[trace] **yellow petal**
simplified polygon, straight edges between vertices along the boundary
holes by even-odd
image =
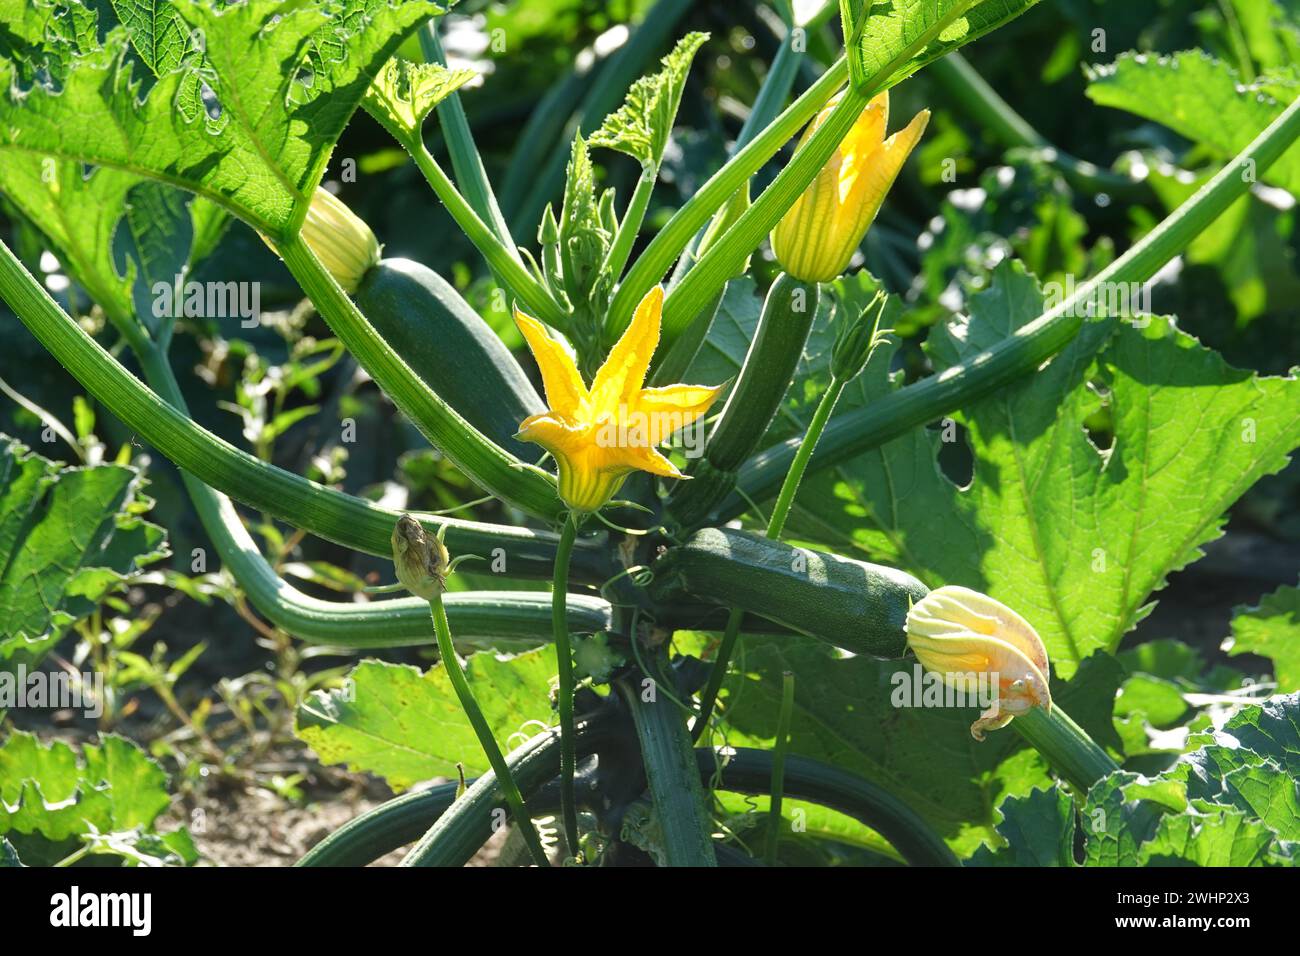
[[[579,417],[589,394],[572,357],[561,343],[551,337],[542,323],[516,309],[515,320],[526,340],[540,369],[547,401],[551,410],[563,416]]]
[[[620,459],[628,463],[630,467],[648,472],[663,477],[682,479],[686,478],[669,459],[653,448],[646,447],[626,448]]]
[[[564,457],[575,458],[580,456],[593,444],[590,433],[591,429],[586,425],[547,412],[531,416],[522,422],[517,437],[521,440],[536,443],[545,449],[558,459]]]
[[[789,274],[805,281],[829,281],[837,277],[848,264],[874,218],[908,155],[922,134],[930,116],[927,110],[917,115],[905,129],[886,140],[884,136],[889,114],[888,95],[882,92],[869,103],[830,159],[772,232],[771,239],[774,255]],[[805,132],[801,144],[821,123],[838,100],[833,100]]]
[[[659,339],[663,296],[663,289],[656,285],[647,294],[638,306],[631,322],[595,376],[590,393],[593,408],[597,413],[616,414],[620,405],[629,405],[642,386]]]
[[[984,731],[1004,726],[1014,717],[1037,705],[1050,711],[1049,665],[1045,647],[1032,626],[1013,610],[988,596],[959,586],[944,586],[933,591],[911,608],[907,620],[908,644],[924,668],[939,675],[949,686],[964,686],[972,674],[996,679],[997,698],[971,727],[974,738],[982,740]]]
[[[721,387],[690,386],[677,384],[642,390],[639,394],[637,410],[648,423],[648,445],[653,448],[681,429],[687,427],[704,415],[716,400],[721,392]]]

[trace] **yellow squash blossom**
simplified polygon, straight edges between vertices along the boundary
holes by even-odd
[[[352,293],[357,290],[364,275],[380,261],[381,247],[369,226],[339,199],[322,187],[318,187],[309,206],[302,228],[302,237],[320,261],[345,291]]]
[[[642,387],[659,338],[663,297],[662,289],[656,286],[643,298],[631,322],[587,388],[569,351],[538,321],[516,310],[515,318],[541,370],[549,410],[523,420],[517,438],[539,444],[554,456],[559,468],[559,496],[575,513],[595,512],[612,497],[628,474],[637,469],[665,477],[686,477],[655,448],[675,432],[700,418],[714,402],[721,389],[699,386],[675,385],[653,388]]]
[[[772,252],[789,275],[804,281],[831,281],[845,270],[909,154],[922,136],[929,118],[929,110],[920,111],[905,128],[886,139],[890,99],[886,90],[871,100],[826,164],[771,233]],[[806,129],[799,143],[799,149],[826,119],[841,97],[842,93],[833,98]]]
[[[982,593],[958,586],[944,586],[932,591],[910,609],[907,620],[908,643],[924,668],[939,675],[950,686],[968,686],[972,676],[989,679],[997,696],[970,728],[975,739],[983,740],[985,731],[1004,727],[1016,716],[1037,705],[1050,712],[1049,665],[1045,646],[1031,625],[1015,611]]]

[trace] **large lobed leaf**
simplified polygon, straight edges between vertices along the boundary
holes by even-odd
[[[489,766],[443,667],[437,665],[422,673],[414,667],[367,660],[354,667],[344,688],[314,694],[297,708],[296,735],[314,749],[324,764],[344,763],[349,769],[379,774],[397,791],[436,777],[455,777],[459,763],[470,776],[485,772]],[[554,669],[551,652],[540,650],[506,658],[482,652],[467,659],[467,677],[499,744],[507,751],[509,738],[530,723],[549,719],[549,681]]]
[[[138,517],[144,505],[139,493],[140,475],[136,469],[119,464],[66,468],[40,457],[6,436],[0,435],[0,669],[39,661],[71,623],[89,613],[110,593],[123,585],[136,570],[167,554],[164,530]]]
[[[12,844],[22,861],[30,865],[51,865],[85,844],[93,853],[118,857],[129,864],[193,863],[198,857],[184,828],[162,834],[157,830],[158,819],[170,804],[165,771],[134,742],[115,735],[101,735],[97,744],[84,744],[80,754],[61,740],[46,745],[29,732],[13,732],[0,746],[0,835]]]
[[[1093,785],[1081,807],[1059,786],[1021,798],[1010,798],[1001,805],[998,832],[1005,844],[998,852],[982,848],[972,861],[979,865],[1020,865],[1040,861],[1065,866],[1076,866],[1072,845],[1077,811],[1084,839],[1082,864],[1092,866],[1150,866],[1173,865],[1222,866],[1295,865],[1300,848],[1300,787],[1297,776],[1300,747],[1300,695],[1294,694],[1243,708],[1219,730],[1192,739],[1199,748],[1183,756],[1169,770],[1151,777],[1119,770]]]
[[[1278,688],[1282,692],[1300,691],[1300,588],[1284,586],[1263,599],[1256,608],[1238,608],[1231,622],[1232,636],[1224,647],[1230,655],[1253,653],[1272,659]]]
[[[1211,149],[1218,157],[1232,157],[1242,150],[1300,94],[1300,85],[1292,77],[1265,79],[1244,87],[1234,69],[1198,49],[1156,58],[1145,54],[1125,54],[1108,66],[1094,67],[1089,74],[1088,96],[1097,104],[1118,108],[1166,125],[1180,134]],[[1263,178],[1300,196],[1300,147],[1292,147],[1262,174]]]
[[[0,56],[0,150],[42,155],[124,169],[194,191],[224,205],[263,232],[275,236],[290,236],[300,223],[338,137],[377,73],[408,33],[447,7],[430,0],[312,0],[291,4],[262,0],[219,6],[207,0],[176,0],[166,5],[182,18],[196,39],[194,55],[182,58],[173,72],[161,72],[173,52],[141,41],[142,23],[131,20],[138,48],[151,49],[160,75],[147,87],[124,28],[111,30],[101,46],[82,55],[66,69],[60,86],[37,82],[24,89],[18,83],[29,71],[22,56]],[[0,2],[0,27],[20,29],[30,45],[36,43],[21,0]]]
[[[1038,373],[964,408],[957,418],[967,429],[975,469],[968,487],[958,488],[936,463],[945,437],[956,437],[956,429],[917,430],[804,483],[793,531],[832,547],[859,549],[872,558],[905,568],[930,585],[961,584],[984,591],[1022,612],[1044,639],[1058,674],[1066,677],[1094,650],[1114,651],[1122,637],[1150,610],[1150,595],[1164,586],[1167,575],[1199,557],[1201,546],[1219,535],[1225,510],[1258,479],[1281,468],[1300,441],[1300,384],[1294,377],[1268,378],[1233,369],[1165,318],[1151,317],[1145,328],[1112,320],[1086,320],[1077,339]],[[972,298],[970,318],[932,333],[929,348],[940,370],[1013,333],[1044,310],[1043,292],[1019,264],[1005,263],[996,271],[992,288]],[[870,401],[896,387],[888,372],[890,349],[880,349],[847,397],[845,407]],[[1114,439],[1104,451],[1093,443],[1086,428],[1097,411],[1107,412]],[[1111,340],[1093,363],[1096,338]],[[816,378],[801,386],[815,394]]]
[[[887,89],[931,62],[1003,25],[1033,7],[1038,0],[874,0],[839,0],[851,81],[857,87],[868,87],[874,91]]]

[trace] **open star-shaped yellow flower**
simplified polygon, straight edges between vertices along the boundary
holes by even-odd
[[[656,286],[643,298],[631,322],[587,388],[566,346],[550,336],[541,322],[515,309],[515,319],[541,370],[549,410],[523,420],[517,437],[543,446],[558,461],[560,498],[575,512],[592,513],[609,501],[629,473],[640,469],[664,477],[686,477],[655,448],[674,433],[701,418],[716,399],[721,388],[683,385],[643,388],[646,375],[659,340],[663,297],[662,289]]]

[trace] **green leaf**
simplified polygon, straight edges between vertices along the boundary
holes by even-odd
[[[366,93],[362,106],[400,142],[418,141],[424,120],[435,107],[476,75],[473,70],[453,70],[436,63],[415,63],[397,57],[385,64]]]
[[[692,61],[697,51],[710,38],[708,33],[692,32],[683,37],[669,54],[660,60],[664,68],[655,74],[638,79],[628,91],[624,105],[606,117],[599,129],[592,133],[588,141],[590,146],[608,148],[622,152],[639,161],[644,168],[657,168],[670,137]]]
[[[997,28],[1031,8],[1038,0],[933,0],[923,3],[910,0],[840,0],[840,9],[851,82],[856,87],[878,92],[889,88],[929,63]]]
[[[122,24],[126,26],[133,46],[150,70],[159,75],[174,71],[189,57],[203,54],[198,39],[175,5],[167,0],[112,0],[112,6]]]
[[[202,0],[177,0],[172,6],[194,32],[204,56],[200,64],[185,60],[177,70],[159,75],[146,94],[123,27],[110,31],[101,48],[79,58],[67,71],[61,90],[38,85],[19,96],[14,87],[16,61],[0,58],[0,82],[8,91],[0,100],[0,149],[125,169],[200,193],[227,207],[262,232],[285,239],[300,225],[334,144],[372,80],[407,34],[446,8],[430,0],[410,0],[394,6],[382,0],[307,0],[287,6],[274,0],[253,0],[220,8]],[[16,18],[14,0],[0,6],[0,25],[9,26]]]
[[[459,762],[470,777],[485,772],[489,767],[443,667],[438,665],[423,673],[414,667],[367,660],[353,669],[343,689],[315,693],[297,708],[296,735],[314,749],[324,764],[345,763],[349,769],[379,774],[397,791],[436,777],[455,777]],[[467,678],[502,749],[509,750],[511,735],[529,732],[525,725],[550,719],[549,684],[554,668],[552,652],[541,649],[510,658],[486,653],[472,654],[466,661]]]
[[[996,825],[997,832],[1006,842],[1006,847],[995,852],[982,846],[971,860],[973,866],[1074,867],[1075,812],[1073,798],[1058,786],[1047,790],[1034,790],[1024,796],[1008,796],[1000,806],[1001,822]]]
[[[1270,658],[1274,663],[1274,672],[1280,692],[1300,691],[1300,588],[1284,586],[1262,600],[1256,608],[1237,608],[1231,624],[1232,636],[1225,644],[1225,649],[1230,656],[1251,653]]]
[[[1156,58],[1145,54],[1124,54],[1109,66],[1095,67],[1089,72],[1088,96],[1097,104],[1118,108],[1155,121],[1210,149],[1217,157],[1230,158],[1252,141],[1300,92],[1294,81],[1261,81],[1245,86],[1233,69],[1198,49]],[[1300,148],[1292,147],[1263,173],[1261,178],[1300,196]]]
[[[138,517],[140,474],[136,469],[119,464],[67,469],[38,456],[5,435],[0,437],[0,663],[34,665],[53,644],[66,626],[90,612],[111,592],[120,588],[139,568],[167,554],[164,530]]]
[[[160,858],[174,853],[187,840],[163,842],[163,852],[149,852],[140,842],[149,836],[157,837],[156,822],[170,804],[165,771],[135,743],[115,735],[100,735],[97,744],[84,744],[80,754],[61,740],[45,744],[29,732],[15,731],[0,745],[0,834],[12,841],[23,858],[33,865],[52,862],[69,853],[79,841],[99,841],[99,852],[112,852],[130,861],[143,853]],[[115,839],[105,844],[105,834],[113,834]]]
[[[1204,867],[1239,867],[1265,864],[1273,858],[1274,835],[1265,825],[1240,811],[1220,810],[1203,816],[1191,814],[1170,814],[1161,818],[1152,838],[1142,846],[1138,858],[1138,866],[1175,865],[1192,865]]]
[[[1011,733],[995,734],[982,744],[972,740],[969,729],[978,712],[974,708],[896,707],[891,700],[896,673],[913,678],[913,661],[880,661],[864,657],[842,657],[826,643],[803,637],[745,635],[734,658],[735,671],[723,689],[723,737],[729,746],[770,747],[774,740],[784,671],[797,675],[789,751],[850,771],[884,788],[920,813],[961,857],[970,854],[985,840],[994,839],[992,809],[1005,794],[1024,794],[1051,781],[1043,760]],[[839,821],[835,825],[849,842],[878,847],[879,839],[863,825]],[[684,634],[676,635],[680,650]]]
[[[1123,771],[1112,774],[1092,787],[1082,812],[1088,865],[1152,865],[1187,864],[1207,866],[1277,864],[1292,865],[1300,848],[1300,793],[1296,774],[1300,764],[1300,695],[1294,694],[1243,708],[1215,732],[1192,737],[1198,749],[1181,757],[1171,769],[1151,778]]]
[[[1294,378],[1264,378],[1231,368],[1165,318],[1151,318],[1145,329],[1112,320],[1085,321],[1075,341],[1036,374],[966,407],[955,420],[966,426],[974,463],[970,484],[959,488],[938,465],[947,439],[959,438],[955,425],[917,430],[804,483],[791,531],[823,546],[861,550],[867,558],[901,566],[931,586],[959,583],[985,592],[1021,612],[1043,637],[1058,674],[1067,677],[1093,650],[1115,651],[1120,639],[1151,610],[1150,595],[1164,585],[1167,575],[1200,557],[1200,546],[1219,536],[1225,510],[1258,479],[1281,468],[1300,440],[1300,385]],[[939,370],[1012,334],[1044,311],[1044,295],[1018,262],[999,265],[991,288],[970,299],[970,317],[931,334],[929,349]],[[871,402],[897,387],[889,369],[893,349],[878,349],[864,374],[845,391],[844,409]],[[1110,448],[1098,448],[1086,430],[1094,413],[1106,410],[1112,431]],[[1094,364],[1091,358],[1098,338],[1112,337]]]

